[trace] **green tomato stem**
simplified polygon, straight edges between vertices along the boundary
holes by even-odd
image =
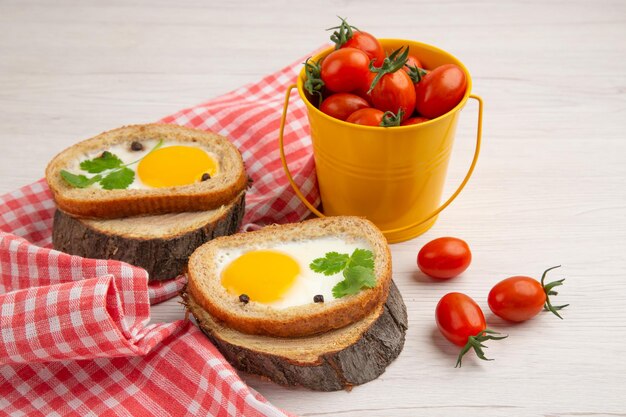
[[[399,108],[397,115],[390,111],[386,111],[383,115],[382,120],[380,124],[381,127],[389,127],[400,126],[404,112],[403,108]]]
[[[321,66],[320,62],[313,61],[309,62],[312,59],[309,57],[304,61],[305,69],[306,79],[304,83],[304,87],[311,96],[318,96],[318,107],[321,105],[323,98],[322,92],[325,84],[321,77]]]
[[[374,64],[375,60],[372,60],[369,65],[370,71],[376,73],[376,75],[371,84],[367,94],[370,94],[381,78],[386,74],[393,73],[403,68],[407,62],[409,50],[408,46],[404,47],[401,47],[394,51],[387,57],[383,61],[382,65],[379,67],[375,67]]]
[[[341,21],[341,25],[327,29],[328,30],[335,30],[331,36],[330,35],[330,40],[335,43],[335,50],[339,49],[348,41],[353,37],[353,29],[358,30],[357,28],[348,24],[346,19],[339,16],[337,16]]]
[[[486,359],[483,349],[487,347],[481,343],[490,340],[500,340],[508,337],[508,335],[496,336],[501,334],[500,333],[489,329],[485,329],[474,336],[469,336],[468,340],[466,344],[461,350],[458,356],[455,368],[462,366],[462,359],[465,354],[471,349],[473,349],[479,359],[489,361],[494,359]]]
[[[563,285],[564,279],[559,280],[551,282],[547,284],[544,284],[547,273],[552,270],[561,267],[561,265],[559,265],[546,269],[543,273],[541,279],[541,284],[546,295],[546,300],[544,306],[544,310],[551,312],[559,318],[562,319],[564,318],[557,312],[560,310],[570,305],[568,304],[557,306],[553,306],[550,299],[550,295],[555,295],[559,294],[555,291],[554,292],[552,288]]]

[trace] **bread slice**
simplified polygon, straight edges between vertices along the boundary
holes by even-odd
[[[392,281],[386,302],[360,320],[341,328],[317,335],[298,338],[280,338],[245,334],[228,327],[216,320],[199,305],[194,298],[184,291],[181,294],[183,302],[195,318],[200,328],[233,366],[242,371],[263,376],[281,385],[300,386],[319,391],[332,391],[344,389],[370,381],[381,375],[389,364],[399,355],[404,345],[406,331],[408,327],[406,308],[399,291]]]
[[[184,272],[189,257],[197,247],[216,237],[235,233],[240,229],[245,207],[245,192],[241,192],[233,201],[214,210],[196,212],[174,213],[150,216],[139,216],[120,219],[86,219],[76,218],[57,209],[54,217],[52,239],[54,248],[64,252],[88,258],[120,260],[146,269],[149,274],[149,281],[160,281],[176,277]]]
[[[298,337],[321,333],[346,326],[363,318],[382,305],[386,299],[391,278],[391,255],[384,236],[371,222],[362,218],[347,216],[338,216],[310,220],[300,223],[269,226],[262,230],[218,238],[198,248],[190,258],[188,268],[188,292],[195,301],[212,316],[225,325],[243,333],[261,335],[284,337]],[[329,300],[323,303],[313,303],[313,293],[310,303],[280,309],[252,300],[248,303],[241,302],[237,294],[231,294],[223,286],[216,266],[221,253],[238,248],[264,248],[271,249],[281,244],[325,237],[338,237],[342,239],[364,241],[374,254],[374,273],[376,277],[376,285],[372,288],[366,288],[355,294]],[[320,274],[320,279],[328,278]],[[328,248],[329,253],[334,248]],[[308,264],[301,267],[308,268]]]
[[[76,217],[97,218],[117,218],[130,216],[167,213],[212,210],[230,202],[246,188],[247,180],[242,158],[238,150],[225,137],[212,133],[169,124],[150,124],[127,126],[112,130],[81,142],[59,153],[49,164],[46,170],[46,179],[59,209]],[[188,143],[199,144],[218,158],[219,172],[209,180],[183,186],[143,189],[122,189],[104,190],[96,187],[76,188],[68,184],[61,176],[61,171],[84,159],[95,152],[105,151],[115,145],[126,144],[129,148],[134,140],[139,142],[157,139],[183,144]]]

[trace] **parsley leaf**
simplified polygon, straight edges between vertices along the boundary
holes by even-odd
[[[361,266],[352,266],[345,269],[343,274],[346,280],[357,281],[361,283],[361,287],[372,288],[376,286],[377,281],[374,272],[373,268],[368,268]]]
[[[340,254],[336,252],[327,252],[325,257],[316,259],[309,265],[312,270],[319,273],[323,273],[325,275],[333,275],[343,270],[345,267],[349,259],[350,258],[348,254]]]
[[[352,266],[345,269],[343,273],[345,279],[337,284],[332,290],[334,298],[340,298],[344,296],[356,294],[364,288],[372,288],[376,286],[376,278],[373,269],[367,268],[363,266]]]
[[[98,181],[102,178],[98,175],[88,179],[85,175],[79,175],[73,174],[65,170],[61,170],[60,173],[61,177],[70,185],[77,188],[85,188]]]
[[[357,266],[362,266],[366,268],[373,269],[374,265],[373,253],[371,251],[363,249],[359,249],[355,249],[350,257],[350,267]]]
[[[135,175],[134,171],[127,167],[123,167],[123,168],[113,171],[100,180],[100,183],[103,189],[107,190],[116,189],[125,189],[134,181]]]
[[[333,287],[332,292],[334,298],[340,298],[349,295],[356,294],[361,290],[361,286],[359,282],[355,281],[343,280],[338,283]]]
[[[90,173],[100,173],[106,170],[120,167],[124,163],[117,156],[108,151],[104,151],[101,156],[90,160],[85,160],[80,163],[80,167],[81,169]]]
[[[356,294],[364,288],[371,288],[375,287],[377,282],[374,270],[374,256],[371,251],[363,249],[355,249],[351,255],[334,252],[330,252],[326,253],[325,257],[316,259],[309,265],[312,270],[327,275],[333,275],[339,272],[343,271],[344,280],[336,284],[332,290],[334,298],[340,298],[344,296]]]

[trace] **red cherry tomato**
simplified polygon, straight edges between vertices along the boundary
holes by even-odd
[[[466,92],[467,82],[465,74],[461,68],[454,64],[447,64],[438,67],[431,71],[423,77],[421,81],[415,84],[416,98],[416,111],[421,115],[432,119],[440,116],[446,113],[455,107],[461,100]]]
[[[370,107],[369,103],[364,99],[355,94],[345,93],[336,93],[325,99],[320,106],[320,110],[324,113],[329,115],[332,117],[345,121],[351,114],[360,109]]]
[[[470,336],[475,336],[486,329],[486,323],[484,315],[477,303],[467,295],[455,292],[444,295],[436,306],[436,319],[437,325],[444,337],[454,344],[459,346],[463,346],[467,343]]]
[[[545,305],[549,310],[560,318],[559,310],[567,306],[553,306],[550,301],[549,295],[556,295],[552,288],[562,285],[564,280],[555,281],[547,284],[543,283],[547,272],[557,267],[553,267],[545,271],[540,282],[530,277],[524,276],[516,276],[505,279],[496,284],[489,293],[488,298],[488,304],[493,313],[506,320],[514,322],[521,322],[532,318],[542,311]]]
[[[340,47],[343,48],[355,48],[365,52],[371,60],[375,60],[373,64],[377,67],[381,65],[385,57],[385,53],[383,48],[379,41],[372,35],[366,32],[358,31],[354,31],[353,36]]]
[[[521,322],[530,319],[539,313],[543,308],[546,297],[542,287],[539,282],[532,278],[523,276],[516,276],[505,279],[494,286],[490,292],[488,298],[488,303],[491,310],[498,316],[506,320],[517,322]]]
[[[488,340],[498,340],[508,337],[505,335],[503,336],[487,328],[483,312],[474,300],[465,294],[454,292],[442,297],[437,305],[435,313],[437,326],[445,338],[454,344],[463,347],[458,356],[456,366],[461,366],[461,362],[463,355],[472,348],[480,359],[487,360],[482,349],[484,346],[482,343]]]
[[[369,71],[369,58],[366,53],[358,49],[352,48],[343,48],[334,51],[324,58],[321,65],[321,77],[328,89],[334,92],[349,92],[363,87],[367,83]]]
[[[406,72],[398,70],[392,73],[388,73],[382,76],[371,92],[371,100],[375,108],[384,111],[391,111],[396,115],[401,108],[403,112],[402,120],[408,119],[411,115],[415,106],[416,100],[416,92],[412,81]]]
[[[405,72],[409,73],[409,68],[406,67],[415,67],[419,68],[424,69],[421,62],[415,56],[411,55],[409,55],[407,59],[407,61],[404,68],[403,68]]]
[[[365,108],[356,111],[349,116],[345,121],[352,123],[369,126],[380,126],[383,118],[384,112],[380,110],[372,108]]]
[[[460,239],[452,237],[442,237],[429,242],[418,252],[417,263],[420,270],[430,277],[438,279],[449,279],[457,276],[467,269],[471,262],[471,252],[467,243]]]
[[[423,117],[410,117],[400,124],[403,126],[418,124],[423,123],[430,120],[430,119]]]

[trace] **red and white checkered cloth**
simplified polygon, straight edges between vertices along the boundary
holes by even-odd
[[[119,261],[86,259],[51,250],[51,228],[55,206],[45,181],[41,180],[0,198],[0,415],[22,416],[183,415],[253,416],[287,416],[241,381],[236,373],[204,335],[188,321],[150,324],[150,305],[175,296],[185,283],[184,275],[168,282],[149,285],[146,271]],[[254,84],[248,85],[218,98],[167,117],[160,121],[218,132],[230,138],[242,153],[248,172],[254,182],[246,197],[245,225],[258,225],[299,221],[308,215],[308,211],[291,190],[280,163],[277,141],[284,91],[295,80],[301,67],[302,59]],[[293,100],[285,132],[285,149],[294,178],[311,202],[319,203],[304,104],[299,100]]]

